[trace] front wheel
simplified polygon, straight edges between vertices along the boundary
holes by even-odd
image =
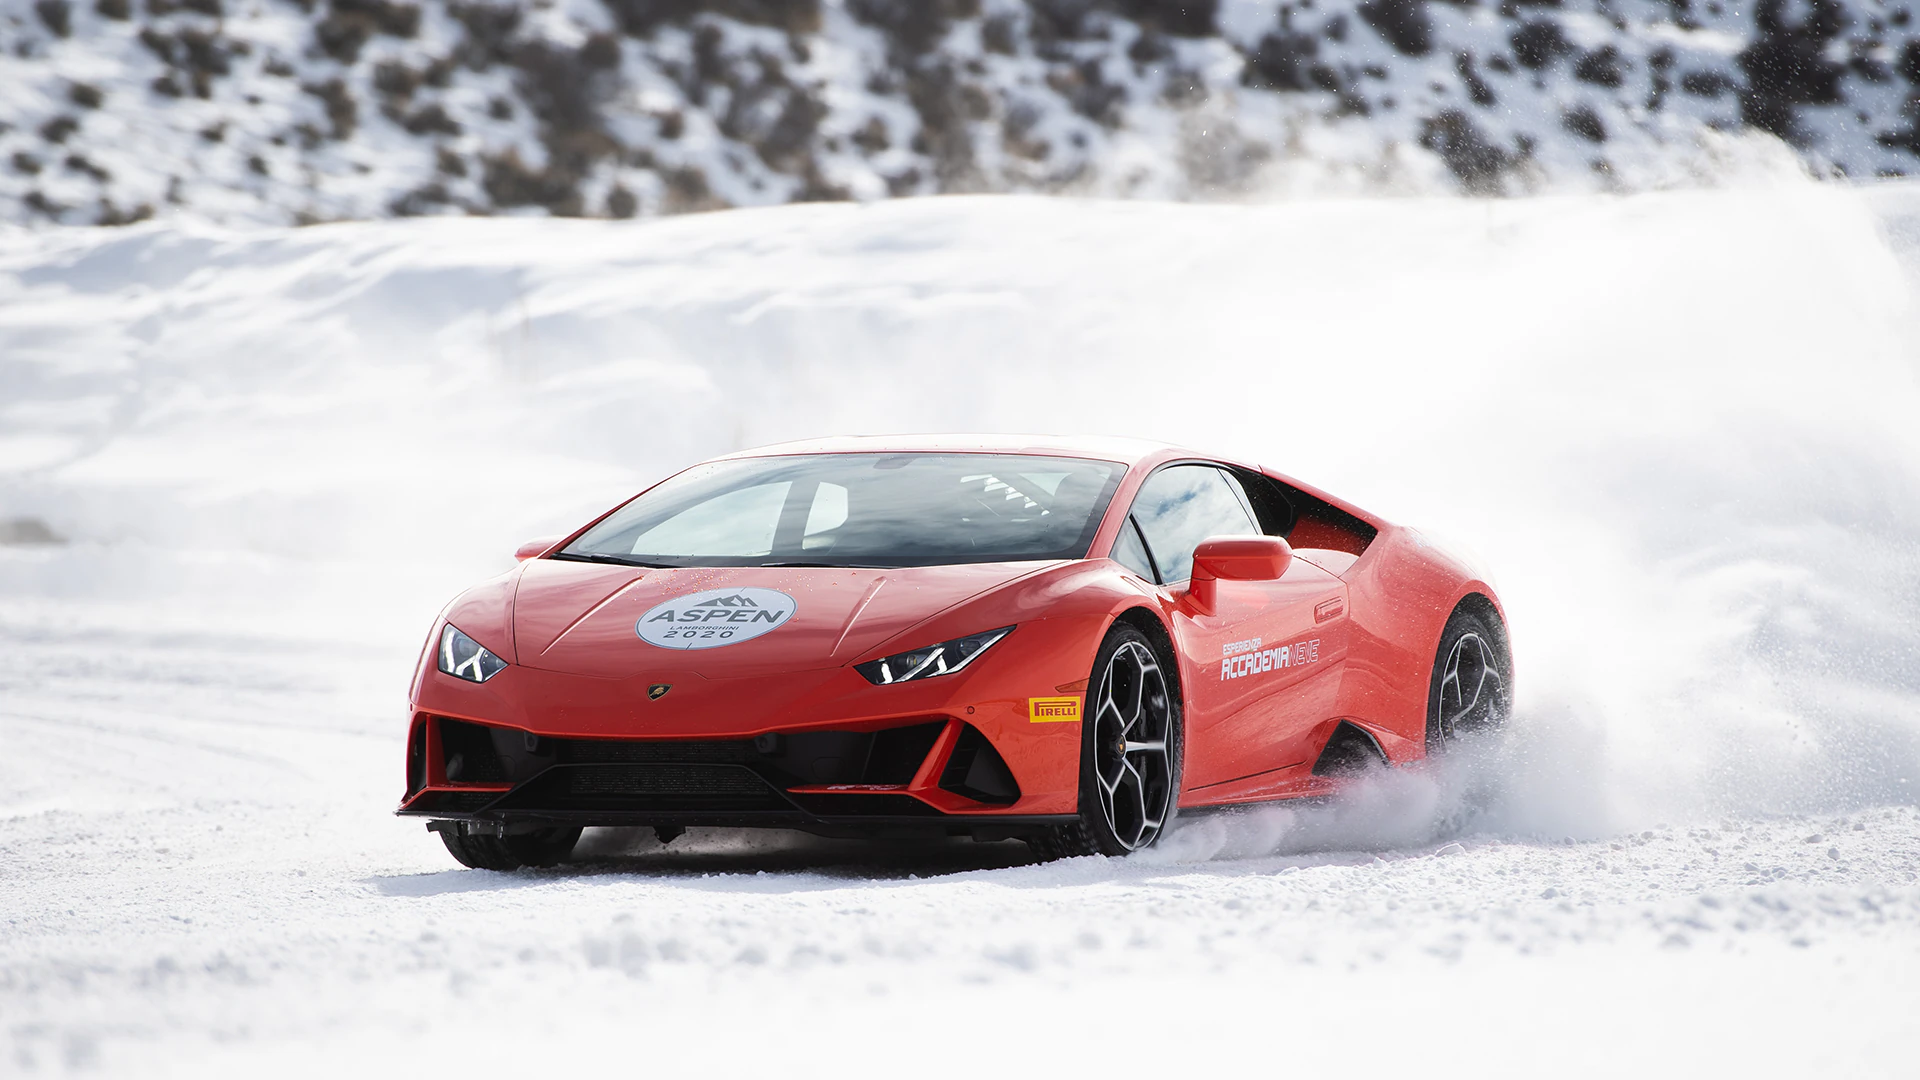
[[[1083,713],[1078,822],[1054,828],[1027,841],[1041,859],[1093,854],[1120,856],[1153,845],[1176,813],[1181,768],[1182,720],[1177,676],[1148,638],[1135,628],[1121,623],[1112,629],[1098,652]]]
[[[527,867],[552,867],[563,861],[570,855],[582,832],[580,828],[550,828],[503,836],[459,831],[457,826],[439,833],[450,854],[465,867],[497,871],[509,871]]]

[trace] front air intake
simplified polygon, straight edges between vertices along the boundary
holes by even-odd
[[[465,784],[506,782],[509,778],[496,745],[493,730],[484,726],[440,717],[438,724],[447,780],[451,783]],[[503,730],[503,734],[513,736],[519,733]]]
[[[942,773],[939,786],[943,789],[979,802],[1001,805],[1014,803],[1020,796],[1019,787],[1005,761],[987,738],[971,725],[963,724],[961,733]]]
[[[432,721],[414,723],[409,738],[406,763],[407,786],[406,791],[407,798],[411,798],[426,786],[427,767],[427,724]]]

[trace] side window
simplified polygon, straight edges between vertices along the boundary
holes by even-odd
[[[1150,559],[1131,517],[1122,524],[1121,531],[1112,548],[1111,558],[1134,572],[1147,582],[1157,582],[1157,578]]]
[[[1245,507],[1245,501],[1232,480],[1216,467],[1201,465],[1177,465],[1161,469],[1148,478],[1136,498],[1132,511],[1164,584],[1173,584],[1190,579],[1193,553],[1200,542],[1212,536],[1256,534],[1260,532]]]

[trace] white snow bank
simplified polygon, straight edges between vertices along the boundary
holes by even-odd
[[[136,611],[144,624],[367,642],[392,658],[392,701],[435,607],[532,535],[561,531],[668,471],[736,447],[813,434],[933,430],[1094,431],[1160,437],[1267,462],[1484,555],[1510,603],[1522,691],[1504,829],[1582,836],[1733,811],[1830,810],[1910,799],[1919,768],[1920,438],[1912,284],[1896,246],[1920,217],[1920,188],[1853,190],[1804,184],[1714,193],[1502,202],[1417,200],[1223,208],[974,197],[744,211],[639,224],[441,220],[239,233],[189,226],[10,234],[0,239],[0,517],[40,517],[72,543],[56,549],[0,548],[0,585],[28,622],[89,606]]]

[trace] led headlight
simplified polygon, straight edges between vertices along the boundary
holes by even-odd
[[[449,623],[444,627],[438,651],[438,670],[449,675],[482,684],[509,665]]]
[[[927,678],[957,672],[969,664],[989,647],[1009,633],[1014,627],[1008,626],[855,665],[855,669],[872,684],[883,685]]]

